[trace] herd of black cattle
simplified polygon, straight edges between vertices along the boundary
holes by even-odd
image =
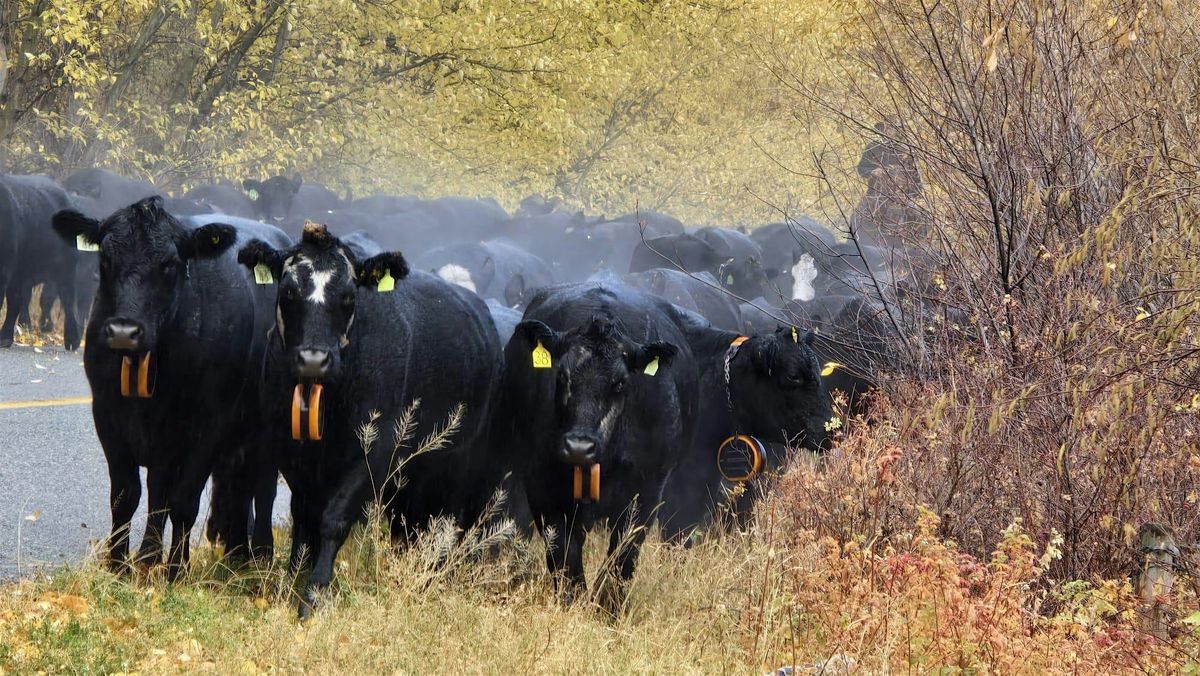
[[[271,510],[280,471],[292,492],[292,569],[312,564],[299,608],[305,616],[331,580],[337,551],[372,499],[387,504],[394,537],[404,539],[439,515],[476,524],[499,488],[507,490],[506,512],[526,531],[555,532],[546,560],[569,596],[584,588],[582,546],[587,530],[605,520],[611,525],[610,553],[619,580],[630,579],[647,526],[657,523],[668,539],[684,542],[726,510],[743,514],[756,490],[732,490],[741,478],[783,462],[783,445],[819,449],[836,426],[830,392],[862,393],[867,379],[827,364],[854,360],[822,345],[810,330],[865,316],[861,280],[883,273],[881,250],[842,242],[816,223],[767,225],[748,233],[715,227],[691,229],[664,213],[644,213],[605,220],[567,212],[540,198],[527,199],[512,216],[491,200],[378,196],[345,200],[328,189],[285,177],[200,188],[166,199],[150,184],[90,168],[57,183],[46,177],[0,175],[0,287],[8,303],[0,343],[7,348],[38,284],[43,322],[61,300],[67,349],[83,344],[95,424],[110,472],[112,525],[107,554],[114,567],[128,565],[130,522],[142,495],[139,467],[147,467],[148,521],[137,561],[160,562],[167,517],[173,526],[167,573],[183,571],[204,485],[212,476],[214,488],[208,534],[232,557],[272,555]],[[460,404],[460,421],[445,448],[410,457],[421,439],[442,427]],[[365,450],[362,425],[377,420],[378,435]]]

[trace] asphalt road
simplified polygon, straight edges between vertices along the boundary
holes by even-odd
[[[38,569],[78,561],[90,554],[93,544],[106,537],[111,524],[108,507],[109,482],[102,451],[93,426],[88,385],[82,366],[82,352],[66,352],[58,347],[37,348],[18,344],[10,349],[0,349],[0,579],[28,574]],[[142,504],[133,522],[134,546],[140,541],[145,521],[145,493],[143,489]],[[286,521],[289,496],[282,485],[275,507],[275,521]],[[203,524],[207,514],[208,494],[206,489],[198,524]],[[196,528],[194,539],[202,538],[203,528]]]

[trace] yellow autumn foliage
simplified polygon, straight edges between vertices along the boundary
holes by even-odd
[[[403,3],[332,0],[277,0],[249,3],[226,0],[131,1],[19,0],[0,4],[18,18],[0,32],[13,57],[0,119],[0,166],[6,171],[63,175],[81,166],[107,166],[175,190],[209,181],[294,172],[361,196],[375,192],[496,196],[509,207],[531,192],[559,196],[575,207],[612,214],[637,207],[667,209],[693,221],[741,223],[779,218],[776,207],[803,208],[816,202],[823,186],[800,172],[814,148],[843,146],[847,132],[798,108],[788,78],[802,76],[808,86],[834,91],[829,58],[855,21],[854,3],[843,0],[744,0],[629,2],[606,0],[424,0]]]

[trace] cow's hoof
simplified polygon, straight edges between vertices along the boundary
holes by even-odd
[[[140,550],[137,554],[135,561],[137,567],[146,570],[150,569],[162,562],[162,550]]]
[[[306,590],[302,595],[298,610],[298,618],[301,623],[305,623],[311,620],[316,607],[315,593]]]
[[[223,558],[228,565],[233,568],[238,568],[246,566],[250,559],[247,554],[247,549],[244,547],[237,547],[226,551]]]
[[[133,571],[129,561],[124,557],[109,557],[105,562],[105,567],[113,574],[119,576],[127,576]]]
[[[11,336],[5,337],[0,337],[0,348],[11,348],[14,342]]]

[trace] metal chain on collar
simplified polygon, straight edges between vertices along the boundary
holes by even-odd
[[[740,349],[741,345],[741,341],[734,341],[727,349],[725,354],[723,367],[724,385],[728,409],[734,426],[734,430],[735,434],[737,430],[737,420],[732,400],[731,381],[730,369],[732,361]]]

